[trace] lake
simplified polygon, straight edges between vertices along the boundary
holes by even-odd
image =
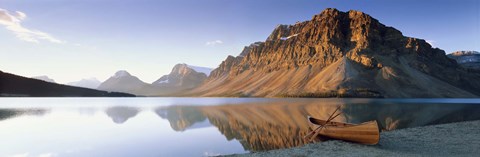
[[[275,98],[1,98],[0,103],[0,156],[90,156],[144,156],[207,156],[223,154],[243,153],[293,147],[306,144],[302,137],[307,133],[308,125],[306,119],[307,115],[325,119],[340,105],[342,114],[333,121],[359,123],[376,119],[383,131],[419,126],[480,119],[480,99],[357,99]]]

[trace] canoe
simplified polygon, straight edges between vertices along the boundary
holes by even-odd
[[[323,139],[327,138],[347,141],[370,145],[374,145],[378,143],[380,138],[380,134],[378,126],[377,121],[369,121],[364,123],[358,124],[335,122],[329,121],[327,124],[327,121],[311,117],[308,117],[308,122],[312,125],[313,130],[320,126],[324,126],[324,128],[320,130],[318,134],[318,138]]]

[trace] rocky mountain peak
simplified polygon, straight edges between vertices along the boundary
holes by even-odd
[[[208,67],[195,66],[191,65],[187,65],[187,66],[197,72],[206,74],[208,77],[213,69]]]
[[[326,18],[335,18],[339,16],[342,16],[343,12],[341,12],[338,10],[334,8],[328,8],[324,10],[319,14],[315,15],[312,17],[312,21],[325,19]]]
[[[473,55],[480,55],[480,52],[474,51],[458,51],[454,52],[448,55],[454,56],[458,56]]]
[[[211,73],[209,77],[212,78],[216,78],[221,77],[224,75],[228,74],[232,69],[233,68],[241,62],[244,57],[242,56],[238,56],[236,57],[229,55],[219,66],[218,68],[214,69]],[[247,50],[246,53],[249,53]]]
[[[118,78],[124,77],[133,76],[125,70],[121,70],[117,71],[114,75],[114,76],[111,77]]]
[[[173,68],[169,75],[172,76],[183,76],[188,75],[192,73],[202,73],[206,75],[209,75],[211,71],[211,69],[209,68],[197,66],[194,66],[183,63],[179,64],[176,64]]]
[[[125,70],[121,70],[119,71],[118,71],[112,76],[100,84],[97,88],[98,89],[108,91],[122,92],[134,94],[138,95],[142,95],[144,94],[138,91],[140,91],[148,85],[137,77],[132,75],[126,71]]]
[[[130,93],[138,95],[149,96],[169,96],[181,93],[182,90],[186,90],[197,86],[203,82],[207,77],[206,73],[198,72],[194,69],[205,72],[209,72],[209,69],[204,67],[191,66],[184,63],[176,64],[171,70],[170,74],[162,76],[162,77],[151,84],[143,82],[137,77],[132,75],[125,70],[121,70],[117,72],[111,77],[99,85],[98,89],[109,91],[113,91]]]
[[[170,74],[171,75],[185,75],[190,72],[191,72],[192,69],[189,68],[187,64],[183,63],[181,64],[176,64],[172,70]]]
[[[276,96],[289,93],[309,92],[314,93],[333,91],[346,88],[351,91],[355,89],[375,89],[374,92],[402,96],[412,95],[413,89],[403,88],[402,95],[388,88],[386,82],[392,81],[390,75],[399,77],[396,83],[402,84],[411,80],[428,83],[424,79],[416,78],[420,75],[431,78],[430,82],[438,82],[445,81],[444,86],[460,86],[470,92],[480,94],[480,83],[472,83],[468,86],[458,80],[467,75],[478,75],[456,70],[459,65],[446,56],[443,50],[434,48],[424,40],[403,36],[399,30],[382,24],[376,19],[365,13],[353,10],[343,12],[336,9],[329,8],[314,16],[311,20],[297,23],[293,25],[278,25],[264,42],[252,47],[246,47],[238,57],[228,56],[211,74],[203,87],[202,93],[213,95],[217,93],[231,93],[259,96]],[[334,75],[335,69],[347,69],[339,71],[346,74],[335,75],[340,78],[332,78],[335,82],[335,86],[328,86],[319,82],[327,83],[325,76]],[[439,86],[436,94],[426,92],[425,95],[455,95],[454,92],[444,93],[447,89]],[[418,92],[434,91],[425,85],[425,89]],[[456,94],[461,95],[467,93],[459,89]],[[352,73],[359,73],[353,77]],[[323,76],[318,76],[321,71]],[[418,82],[415,86],[421,86]]]
[[[278,40],[282,37],[288,35],[290,32],[291,25],[277,25],[273,32],[271,34],[267,39],[267,41]]]
[[[176,64],[173,68],[170,74],[162,76],[161,78],[152,83],[152,84],[156,86],[167,87],[175,87],[183,89],[187,89],[195,87],[202,83],[207,77],[208,76],[204,73],[195,71],[192,67],[184,63],[180,64]]]
[[[480,70],[480,53],[476,51],[457,51],[447,55],[448,57],[453,59],[464,68]]]
[[[262,46],[260,45],[264,44],[264,42],[256,42],[249,45],[250,46],[245,46],[241,53],[237,56],[242,57],[246,56],[254,47]]]

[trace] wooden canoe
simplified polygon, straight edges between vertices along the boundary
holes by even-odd
[[[311,117],[308,117],[308,120],[314,129],[320,126],[324,126],[326,128],[321,129],[318,135],[321,139],[325,139],[325,137],[333,139],[341,140],[359,143],[363,144],[374,145],[379,142],[380,134],[378,126],[377,121],[371,121],[359,124],[344,123],[338,122],[333,122],[331,121],[327,123],[327,121]]]

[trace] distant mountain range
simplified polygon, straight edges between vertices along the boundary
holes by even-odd
[[[0,96],[19,97],[27,97],[25,96],[34,97],[102,97],[115,96],[130,97],[134,95],[124,93],[112,92],[108,92],[91,89],[70,86],[64,85],[48,82],[41,80],[23,77],[12,74],[6,73],[0,71]]]
[[[480,70],[480,53],[476,51],[458,51],[447,55],[449,57],[456,60],[458,64],[459,64],[464,67],[470,69],[475,69]]]
[[[336,9],[326,9],[308,21],[300,22],[293,25],[278,25],[265,42],[257,42],[245,48],[239,56],[228,56],[210,75],[204,83],[187,94],[193,96],[243,96],[266,97],[393,97],[401,98],[422,97],[480,97],[480,73],[460,68],[459,64],[446,56],[443,50],[434,48],[424,40],[405,36],[397,29],[382,24],[376,19],[362,12],[353,10],[342,12]]]
[[[117,72],[112,76],[108,79],[102,83],[101,83],[97,89],[102,90],[109,91],[122,92],[129,93],[137,95],[145,95],[149,94],[152,90],[152,86],[142,81],[137,77],[132,75],[126,71],[122,70]]]
[[[177,93],[188,89],[192,89],[196,87],[202,83],[207,78],[207,74],[203,73],[203,72],[210,73],[211,69],[203,67],[192,66],[185,64],[176,64],[169,75],[165,75],[151,84],[143,82],[138,78],[132,75],[126,71],[120,71],[116,72],[114,76],[111,77],[104,82],[99,85],[98,89],[101,90],[131,93],[137,95],[148,96],[172,96],[177,95]],[[198,73],[196,70],[203,71]]]
[[[53,80],[55,79],[52,79],[47,76],[43,75],[44,76],[37,76],[31,77],[31,78],[44,81],[52,83],[57,83]]]
[[[69,83],[71,85],[93,88],[97,85],[99,90],[129,93],[142,96],[218,96],[241,97],[375,97],[398,98],[425,98],[446,97],[467,98],[480,96],[480,86],[479,53],[472,51],[461,51],[446,55],[444,51],[433,47],[422,39],[404,36],[399,30],[381,23],[376,19],[365,13],[353,10],[343,12],[336,9],[329,8],[314,16],[311,20],[297,23],[293,25],[278,25],[264,42],[255,42],[245,47],[238,56],[229,56],[214,70],[207,68],[181,64],[175,65],[170,73],[149,84],[125,71],[118,71],[110,78],[98,85],[97,81],[85,80]],[[77,96],[110,94],[98,91],[59,85],[2,73],[5,77],[1,77],[0,93],[6,94],[63,96],[72,94]],[[47,77],[36,77],[46,81],[54,81]]]
[[[124,70],[121,70],[117,72],[111,77],[105,81],[101,82],[95,78],[85,79],[73,82],[70,82],[65,85],[56,84],[55,81],[47,76],[41,76],[33,77],[29,80],[20,76],[12,77],[20,79],[19,82],[25,81],[29,82],[33,80],[34,83],[30,84],[31,88],[29,92],[27,87],[24,91],[17,91],[12,87],[15,85],[22,86],[17,84],[12,84],[11,89],[7,89],[1,86],[0,87],[0,96],[96,96],[96,94],[87,93],[88,89],[83,89],[86,88],[95,89],[112,92],[113,93],[100,93],[100,96],[108,96],[123,95],[120,93],[129,93],[141,96],[174,96],[179,95],[180,92],[192,89],[203,83],[212,70],[212,69],[204,67],[188,65],[183,63],[175,65],[170,73],[170,74],[162,76],[162,77],[151,84],[144,82],[137,77]],[[57,91],[49,91],[46,93],[41,93],[42,88],[34,89],[32,88],[36,86],[44,86],[48,88],[65,88],[72,89],[76,87],[84,87],[82,88],[77,88],[85,91],[78,93],[73,92],[74,94],[68,92],[64,93],[57,93]],[[14,81],[16,80],[11,80],[0,78],[2,82]],[[4,74],[7,75],[15,76],[11,74]],[[124,96],[131,96],[127,94]],[[44,84],[48,82],[49,84]]]
[[[204,67],[189,65],[188,65],[184,63],[182,64],[185,65],[189,68],[199,73],[203,73],[207,75],[208,77],[213,69],[212,68]]]
[[[186,65],[188,64],[178,64],[174,66],[174,67],[170,73],[170,74],[162,76],[162,77],[151,84],[159,87],[163,87],[178,88],[178,90],[195,88],[196,87],[202,83],[206,79],[208,74],[210,74],[211,69],[197,67]]]
[[[101,83],[102,82],[95,78],[90,78],[88,79],[82,79],[78,81],[72,82],[67,83],[67,85],[79,87],[81,87],[93,89],[97,89]]]

